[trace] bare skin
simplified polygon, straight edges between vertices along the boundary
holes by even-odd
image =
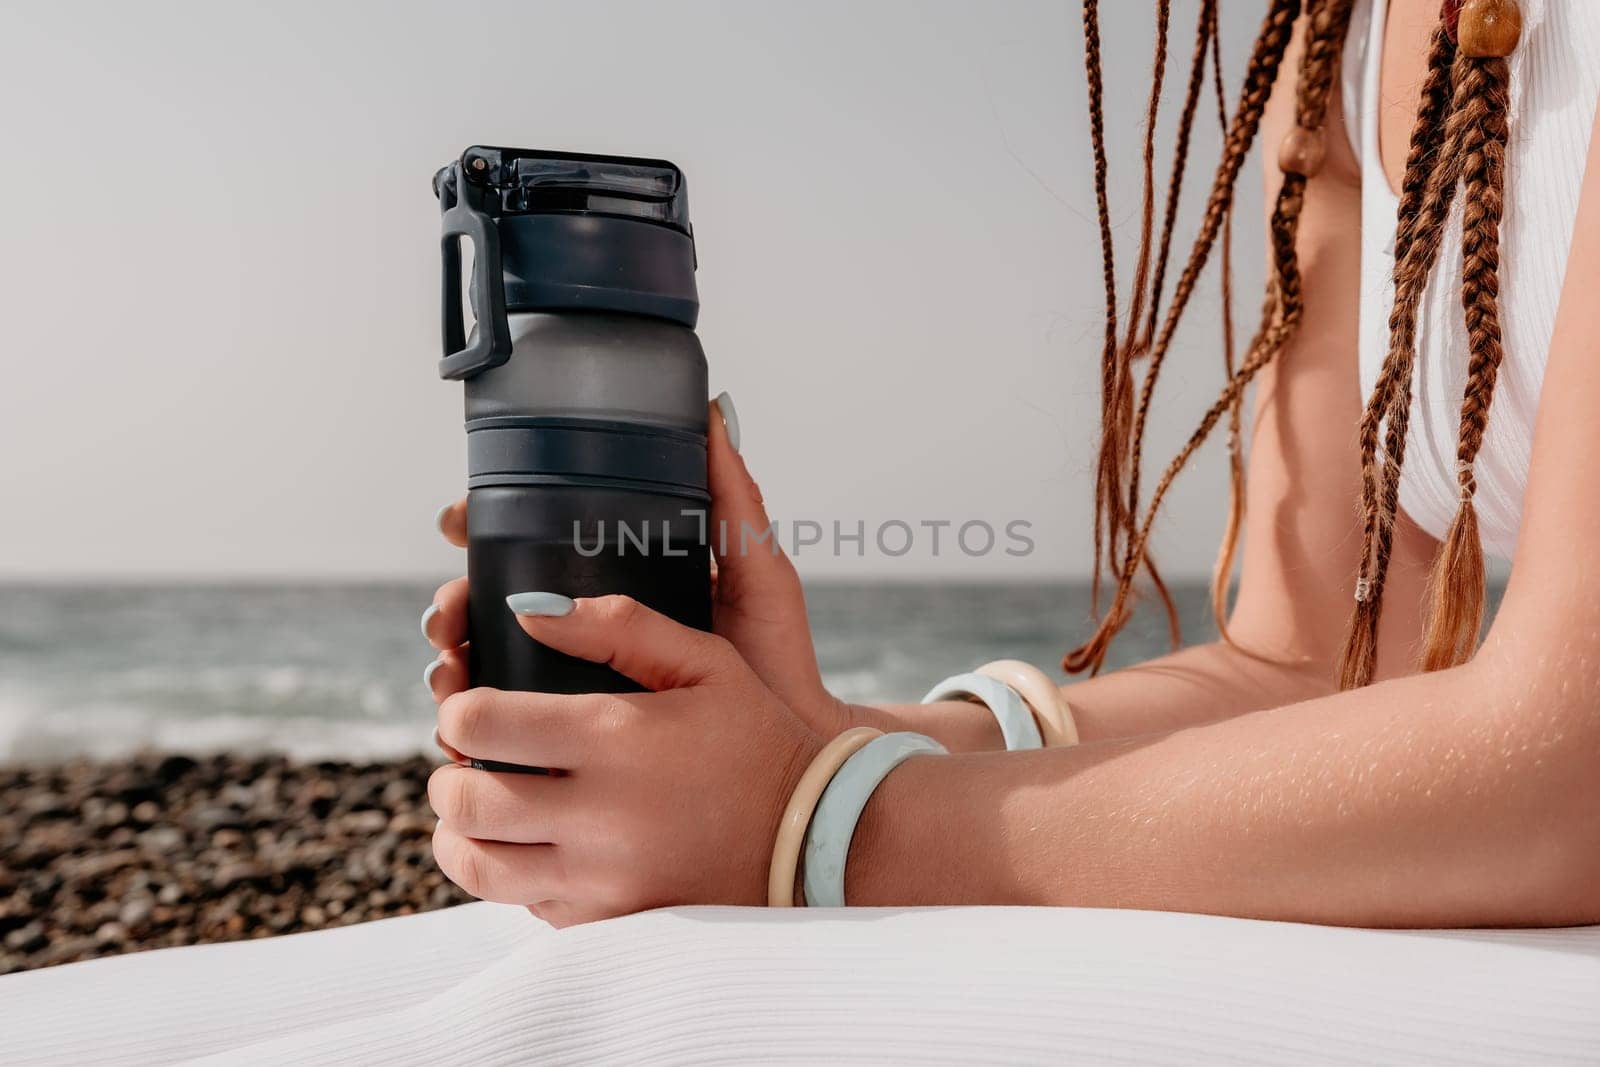
[[[475,896],[525,904],[559,926],[680,902],[761,904],[772,832],[795,779],[827,738],[855,723],[932,732],[960,754],[909,760],[872,797],[851,848],[846,891],[851,904],[1014,903],[1152,908],[1337,924],[1425,926],[1556,925],[1600,922],[1600,560],[1600,372],[1592,353],[1600,317],[1600,138],[1593,145],[1538,420],[1519,548],[1507,594],[1487,642],[1468,665],[1436,674],[1411,674],[1432,540],[1407,522],[1398,528],[1374,686],[1335,694],[1331,679],[1351,600],[1359,546],[1356,333],[1360,184],[1336,107],[1329,128],[1330,162],[1309,193],[1299,241],[1308,297],[1303,329],[1257,392],[1241,589],[1230,628],[1249,653],[1213,643],[1065,687],[1085,743],[1073,748],[1006,754],[984,709],[962,704],[917,708],[851,708],[827,694],[815,665],[798,579],[787,558],[720,558],[714,636],[695,634],[616,597],[580,601],[571,616],[522,620],[531,637],[574,654],[608,661],[656,692],[626,696],[561,697],[464,689],[464,582],[442,587],[428,632],[442,659],[432,678],[443,741],[472,756],[569,768],[567,777],[536,780],[445,766],[431,782],[440,866]],[[1381,145],[1392,184],[1398,180],[1436,0],[1394,0],[1389,26]],[[765,522],[760,495],[712,412],[713,518]],[[1290,124],[1291,85],[1276,91],[1262,138],[1273,146]],[[464,542],[464,509],[457,505],[442,523],[448,538]]]

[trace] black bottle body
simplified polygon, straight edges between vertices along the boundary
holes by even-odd
[[[608,668],[559,653],[529,638],[507,606],[505,597],[518,592],[545,591],[581,598],[623,593],[689,627],[710,629],[710,556],[703,535],[704,507],[680,498],[594,487],[534,486],[471,489],[468,494],[469,676],[472,685],[511,690],[569,693],[633,691],[641,687]]]
[[[516,593],[540,590],[578,598],[622,593],[690,627],[709,630],[711,607],[705,452],[707,407],[706,363],[693,330],[668,320],[614,312],[552,311],[510,315],[511,358],[465,381],[469,463],[469,681],[478,687],[565,693],[627,691],[639,687],[607,668],[566,656],[534,642],[521,628],[504,598]]]

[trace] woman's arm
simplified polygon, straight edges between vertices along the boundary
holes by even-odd
[[[1033,753],[912,760],[890,776],[870,803],[851,854],[849,898],[853,903],[1019,902],[1137,907],[1363,925],[1550,925],[1600,922],[1600,496],[1600,301],[1600,137],[1596,132],[1542,396],[1519,545],[1510,586],[1488,640],[1471,663],[1455,670],[1382,682],[1371,687],[1167,735]]]
[[[1600,922],[1600,720],[1594,711],[1598,643],[1590,632],[1587,650],[1530,657],[1520,642],[1502,641],[1470,665],[1442,674],[1415,677],[1161,736],[1033,752],[910,760],[884,781],[867,808],[850,853],[846,898],[853,904],[1014,903],[1146,908],[1337,924],[1392,926],[1555,925]]]
[[[1335,690],[1331,662],[1301,658],[1266,658],[1217,641],[1184,648],[1164,656],[1062,687],[1083,743],[1162,732],[1292,703]],[[994,716],[984,707],[970,702],[948,701],[932,705],[890,705],[855,708],[857,721],[886,730],[911,730],[932,735],[953,752],[990,752],[1004,747]],[[953,670],[972,665],[952,665]]]
[[[1083,740],[1092,741],[1172,730],[1330,694],[1335,689],[1336,669],[1359,562],[1360,465],[1355,432],[1363,403],[1357,366],[1361,204],[1359,165],[1352,153],[1336,93],[1326,133],[1330,159],[1309,187],[1297,244],[1308,297],[1302,326],[1280,357],[1258,377],[1248,471],[1246,521],[1239,592],[1229,628],[1240,648],[1217,641],[1064,686]],[[1410,672],[1412,651],[1421,635],[1425,582],[1437,543],[1404,518],[1399,521],[1381,639],[1379,677],[1394,677]],[[984,710],[956,704],[934,712],[912,707],[885,708],[887,726],[932,732],[957,751],[977,751],[999,747],[998,732]],[[1276,146],[1293,125],[1299,45],[1286,58],[1261,127],[1264,187],[1273,192],[1282,178],[1276,166]]]

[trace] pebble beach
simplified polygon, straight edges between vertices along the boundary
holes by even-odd
[[[430,841],[435,820],[426,798],[426,780],[437,762],[421,757],[385,762],[296,762],[281,756],[145,754],[119,760],[0,767],[0,974],[147,949],[275,936],[450,906],[469,899],[445,879],[432,860]]]

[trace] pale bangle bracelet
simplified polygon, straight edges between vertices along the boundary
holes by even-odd
[[[1017,660],[997,660],[979,667],[975,673],[1000,681],[1015,690],[1029,706],[1037,723],[1046,747],[1066,747],[1078,744],[1080,739],[1071,708],[1057,685],[1045,672],[1031,664]]]
[[[803,877],[804,900],[809,907],[844,907],[845,867],[856,826],[872,794],[892,770],[911,757],[923,754],[945,754],[947,749],[926,735],[899,731],[874,738],[846,760],[822,793],[806,835]]]
[[[815,757],[802,775],[793,792],[779,824],[769,869],[768,905],[772,907],[788,907],[794,904],[796,876],[800,852],[807,830],[824,789],[847,760],[869,742],[883,735],[882,731],[869,727],[855,727],[844,731],[827,744]]]
[[[950,677],[935,685],[922,700],[922,705],[949,699],[973,699],[987,707],[998,723],[1008,751],[1042,748],[1044,742],[1032,711],[1022,697],[1005,682],[975,672]]]

